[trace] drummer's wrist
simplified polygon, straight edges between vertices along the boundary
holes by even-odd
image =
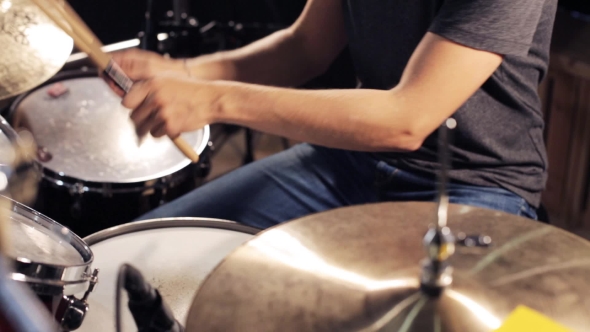
[[[183,70],[189,77],[207,80],[224,80],[228,81],[235,80],[235,69],[231,61],[226,61],[221,54],[214,54],[206,55],[195,58],[183,60]]]
[[[168,59],[168,63],[165,66],[165,70],[170,71],[177,74],[177,75],[185,77],[190,77],[187,66],[185,59]]]

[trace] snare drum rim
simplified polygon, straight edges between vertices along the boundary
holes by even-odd
[[[19,142],[18,141],[19,137],[17,133],[8,122],[5,118],[0,115],[0,131],[2,131],[2,133],[6,134],[7,138],[13,143]]]
[[[14,272],[12,276],[13,280],[63,287],[69,286],[77,284],[87,285],[90,279],[90,271],[94,256],[89,246],[77,235],[70,230],[71,239],[68,242],[82,257],[85,263],[72,265],[65,265],[36,262],[24,257],[10,257],[14,262]],[[30,215],[35,217],[28,219],[42,227],[47,229],[44,223],[54,224],[58,227],[69,229],[50,218],[40,213],[29,207],[4,196],[0,195],[0,199],[6,199],[12,204],[11,211],[24,216]]]
[[[3,118],[5,117],[0,116],[0,130],[7,138],[13,146],[17,145],[19,141],[19,137],[17,133],[8,122]],[[12,165],[8,164],[4,164],[0,162],[0,172],[4,172],[7,177],[12,173]]]
[[[121,192],[134,192],[146,189],[145,182],[153,182],[161,178],[173,175],[181,171],[192,164],[187,157],[184,162],[180,163],[174,168],[169,171],[159,173],[144,177],[140,177],[118,182],[99,182],[91,181],[66,174],[62,172],[56,171],[44,166],[42,162],[36,161],[43,171],[43,178],[48,181],[57,186],[64,186],[68,188],[72,188],[79,184],[87,191],[101,193],[107,191],[102,188],[107,184],[113,187],[120,186],[128,187],[122,189]],[[10,106],[7,115],[9,124],[13,122],[17,109],[24,100],[33,93],[46,86],[55,83],[69,80],[85,78],[95,78],[99,79],[97,68],[86,68],[78,70],[72,70],[61,72],[49,80],[33,89],[18,96]],[[211,139],[210,126],[207,125],[202,128],[203,134],[203,138],[196,149],[197,155],[202,156],[208,148]],[[109,189],[108,193],[116,193],[116,189]],[[136,190],[127,188],[136,184]]]
[[[220,219],[210,218],[180,217],[173,218],[162,218],[137,221],[109,228],[95,233],[88,236],[83,239],[89,246],[91,246],[106,240],[122,235],[143,231],[167,228],[188,227],[195,227],[210,228],[228,230],[255,235],[263,230],[248,226],[232,221]]]

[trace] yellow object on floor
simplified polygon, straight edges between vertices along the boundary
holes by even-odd
[[[504,322],[504,324],[494,332],[573,332],[539,313],[525,306],[518,306],[509,316]]]

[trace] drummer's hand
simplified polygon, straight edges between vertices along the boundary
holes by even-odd
[[[133,110],[130,116],[136,127],[137,132],[140,137],[150,132],[155,137],[160,137],[166,135],[172,138],[176,137],[181,133],[196,130],[210,124],[216,111],[216,105],[221,93],[214,82],[205,81],[166,74],[162,74],[148,80],[136,82],[128,94],[124,97],[122,102],[123,106]]]
[[[182,61],[176,59],[166,58],[157,53],[134,48],[127,50],[113,53],[113,60],[117,63],[130,79],[137,81],[149,79],[159,74],[167,72],[173,73],[180,76],[189,76]]]
[[[157,53],[134,48],[128,50],[117,52],[112,55],[113,59],[131,80],[136,81],[146,80],[163,73],[173,73],[174,75],[187,77],[188,73],[182,60],[166,58]],[[105,80],[112,90],[122,98],[125,93],[111,80],[106,78]]]

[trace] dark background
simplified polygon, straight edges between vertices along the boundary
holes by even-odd
[[[305,0],[187,0],[191,8],[190,14],[196,18],[203,25],[213,20],[224,22],[232,21],[247,23],[255,22],[262,23],[290,24],[296,19],[305,4]],[[147,0],[69,0],[70,3],[104,44],[108,44],[136,37],[138,32],[142,30]],[[163,17],[166,10],[172,9],[172,0],[153,0],[155,4],[155,11]]]
[[[191,7],[191,14],[203,24],[213,20],[224,21],[232,20],[246,23],[250,22],[273,23],[288,25],[296,19],[305,4],[306,0],[188,0]],[[101,40],[106,44],[134,38],[142,28],[146,4],[146,0],[69,0],[72,5]],[[559,0],[563,9],[574,10],[584,14],[590,15],[590,0]],[[157,12],[164,14],[167,9],[172,9],[171,0],[155,0]]]

